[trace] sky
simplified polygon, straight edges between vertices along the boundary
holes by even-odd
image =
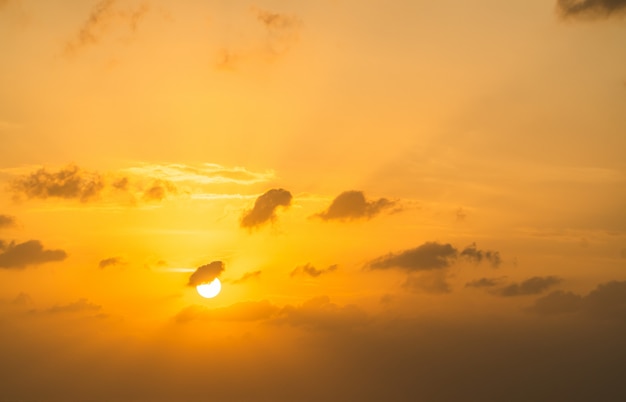
[[[0,0],[0,401],[173,402],[228,401],[555,401],[626,400],[626,58],[626,0],[398,0],[394,1],[166,0]],[[214,298],[202,298],[195,286],[221,280],[221,292]]]

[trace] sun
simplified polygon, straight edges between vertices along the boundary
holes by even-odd
[[[196,287],[197,292],[204,298],[212,298],[216,296],[220,293],[221,289],[221,283],[217,277],[211,283],[205,283],[201,284]]]

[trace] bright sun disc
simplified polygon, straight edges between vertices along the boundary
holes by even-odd
[[[221,283],[217,277],[212,282],[208,283],[201,284],[196,287],[197,291],[202,297],[207,298],[212,298],[216,296],[220,293],[221,289]]]

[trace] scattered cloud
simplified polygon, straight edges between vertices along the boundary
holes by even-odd
[[[62,250],[45,250],[42,244],[36,240],[31,240],[26,242],[17,244],[14,242],[4,246],[0,255],[0,268],[11,269],[21,269],[27,266],[41,264],[49,262],[62,261],[67,258],[66,252]]]
[[[402,287],[409,292],[416,293],[445,294],[451,292],[451,286],[447,280],[447,272],[440,270],[421,273],[418,275],[409,275]]]
[[[176,194],[177,190],[175,186],[171,183],[167,181],[161,180],[156,180],[151,186],[144,191],[143,196],[144,201],[149,201],[147,202],[156,201],[161,201],[166,198],[168,194]]]
[[[236,322],[250,322],[266,320],[272,317],[280,308],[265,300],[257,302],[250,301],[237,303],[223,308],[211,309],[204,306],[194,305],[181,310],[173,319],[178,323],[185,323],[196,320],[205,321]]]
[[[299,35],[299,31],[302,24],[301,20],[296,16],[272,12],[265,10],[257,9],[253,9],[257,19],[265,27],[267,34],[266,41],[267,51],[273,56],[281,55],[289,51],[293,45],[297,42]]]
[[[331,273],[337,270],[338,266],[337,264],[332,265],[325,269],[318,269],[313,266],[309,263],[305,264],[306,265],[296,267],[291,273],[290,276],[293,277],[299,275],[307,275],[313,277],[318,277],[323,274]]]
[[[593,17],[591,18],[609,17],[623,13],[626,9],[626,0],[557,0],[557,8],[562,17],[566,18],[571,17]]]
[[[510,297],[532,295],[536,295],[542,293],[549,288],[562,282],[562,279],[554,276],[541,277],[537,276],[528,279],[520,283],[513,283],[494,291],[495,294],[505,297]]]
[[[485,277],[466,283],[465,287],[482,288],[488,288],[498,286],[502,283],[503,278],[487,278]]]
[[[595,318],[626,320],[626,281],[610,281],[599,285],[587,295],[583,296],[571,292],[557,291],[553,292],[536,300],[533,306],[527,309],[528,311],[543,315],[548,315],[583,312]]]
[[[121,257],[110,257],[112,258],[108,258],[101,260],[98,264],[98,268],[103,269],[109,267],[123,264],[124,262]]]
[[[417,247],[395,254],[391,253],[371,261],[367,266],[372,269],[381,269],[398,268],[410,271],[421,271],[446,268],[450,266],[452,262],[457,256],[457,249],[450,244],[440,244],[436,242],[427,242]]]
[[[362,191],[347,191],[342,193],[334,199],[326,211],[319,213],[315,216],[319,217],[323,220],[338,220],[342,221],[360,219],[362,218],[369,219],[380,213],[383,210],[394,206],[396,203],[383,198],[373,201],[367,201]]]
[[[101,310],[102,306],[94,304],[90,302],[84,298],[82,298],[77,301],[64,305],[56,305],[45,311],[51,313],[71,313],[87,311],[97,311]]]
[[[114,27],[125,26],[128,33],[135,33],[140,22],[149,11],[149,7],[147,3],[142,3],[133,9],[119,9],[117,0],[100,0],[93,8],[89,16],[73,39],[66,43],[65,52],[66,55],[73,55],[80,49],[98,44],[108,31]]]
[[[275,324],[284,324],[305,329],[311,331],[328,331],[332,332],[343,331],[348,331],[354,328],[366,325],[370,320],[369,315],[358,307],[353,305],[339,306],[331,302],[328,296],[320,296],[307,301],[299,306],[294,306],[288,305],[281,309],[272,321]]]
[[[188,286],[196,286],[205,283],[211,282],[221,274],[225,269],[223,261],[214,261],[209,264],[201,266],[195,270],[189,279]]]
[[[41,168],[33,173],[21,176],[17,178],[11,183],[10,188],[17,199],[24,197],[29,199],[36,198],[42,199],[53,198],[78,199],[84,203],[97,197],[104,187],[104,181],[101,175],[97,173],[85,171],[74,165],[70,165],[55,172],[49,171],[45,168]]]
[[[259,271],[248,272],[243,275],[238,279],[233,281],[232,283],[235,284],[240,284],[246,282],[250,280],[257,279],[261,276],[262,272],[263,271],[257,270]]]
[[[491,251],[489,250],[485,251],[477,249],[476,243],[473,243],[460,252],[460,257],[465,258],[476,263],[480,263],[484,259],[490,262],[492,266],[496,268],[499,267],[502,261],[501,260],[500,253],[496,251]]]
[[[275,210],[281,206],[286,208],[291,205],[292,196],[289,191],[282,189],[271,189],[257,198],[255,202],[254,207],[250,210],[246,211],[243,215],[240,223],[241,227],[248,228],[253,228],[259,226],[276,219]]]
[[[0,228],[3,228],[15,226],[16,222],[16,221],[15,217],[7,215],[4,215],[0,214]]]

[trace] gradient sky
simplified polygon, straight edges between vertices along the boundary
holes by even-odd
[[[75,1],[0,0],[0,401],[187,402],[212,401],[626,401],[626,107],[626,0],[397,0],[392,2],[343,0],[296,1],[134,0]],[[222,292],[214,299],[202,299],[193,285],[216,277],[222,281]]]

